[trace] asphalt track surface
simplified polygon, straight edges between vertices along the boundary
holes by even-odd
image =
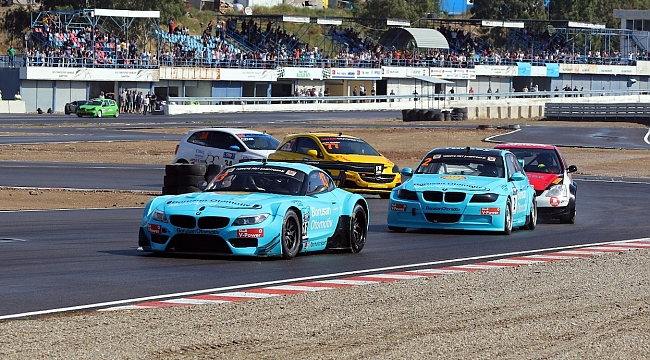
[[[603,179],[595,177],[578,178],[578,219],[575,225],[551,223],[542,220],[535,231],[516,231],[511,235],[457,232],[412,231],[402,235],[389,232],[386,227],[387,200],[370,197],[370,230],[366,247],[360,254],[320,254],[300,256],[292,260],[227,258],[217,257],[159,257],[137,252],[137,233],[142,213],[142,208],[28,211],[0,211],[0,262],[2,269],[0,280],[0,319],[18,314],[76,307],[95,309],[107,303],[139,298],[249,284],[293,278],[377,269],[393,266],[407,266],[414,264],[479,256],[487,257],[507,253],[639,238],[647,236],[650,226],[647,220],[647,201],[643,195],[650,190],[650,182],[645,180]],[[87,170],[85,164],[64,164],[0,162],[0,186],[21,177],[17,182],[25,186],[29,177],[41,178],[31,184],[41,187],[90,187],[92,181],[81,183],[81,178],[99,179],[108,171],[124,182],[113,179],[95,186],[131,189],[160,189],[163,167],[150,166],[137,173],[130,165],[105,168],[100,164],[93,164]],[[551,139],[537,138],[537,142],[558,142]],[[37,172],[43,170],[50,176],[45,179]],[[73,178],[67,171],[74,171],[75,184],[68,183]],[[528,141],[516,138],[517,131],[509,141]],[[568,132],[562,128],[554,137]],[[130,176],[119,176],[122,171]]]

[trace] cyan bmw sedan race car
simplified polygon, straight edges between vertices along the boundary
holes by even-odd
[[[403,184],[392,190],[388,207],[388,230],[403,232],[408,228],[444,229],[494,231],[510,234],[514,226],[533,230],[537,223],[537,211],[534,189],[528,180],[521,164],[513,154],[504,150],[469,148],[441,148],[433,150],[424,157],[414,172],[409,167],[402,170]]]
[[[365,245],[369,222],[368,205],[362,196],[337,188],[329,175],[320,169],[306,164],[261,161],[241,163],[225,169],[206,185],[203,192],[156,197],[148,202],[145,208],[139,235],[140,250],[149,252],[257,256],[274,256],[290,259],[299,253],[333,249],[358,253]]]

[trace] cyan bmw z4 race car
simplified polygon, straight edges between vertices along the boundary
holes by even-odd
[[[368,204],[362,196],[337,188],[329,175],[320,169],[306,164],[261,161],[241,163],[225,169],[206,185],[204,191],[179,195],[159,196],[149,201],[145,207],[139,234],[139,246],[142,251],[162,253],[176,253],[279,257],[290,259],[299,253],[331,249],[348,251],[355,253],[361,251],[365,244],[369,223]]]
[[[402,184],[392,191],[388,207],[388,230],[403,232],[408,228],[493,231],[509,234],[515,226],[533,230],[537,223],[537,211],[534,189],[528,180],[520,163],[512,153],[504,150],[465,148],[442,148],[433,150],[424,157],[414,172],[409,167],[402,170]]]

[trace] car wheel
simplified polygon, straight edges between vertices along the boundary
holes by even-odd
[[[119,116],[119,112],[120,111],[116,110],[114,116],[116,118],[120,117]]]
[[[281,238],[282,256],[285,259],[293,259],[299,251],[301,238],[299,220],[297,214],[292,210],[288,210],[283,221]]]
[[[367,214],[364,208],[360,204],[355,204],[351,219],[351,225],[350,238],[351,252],[356,253],[360,252],[363,248],[366,242],[368,225],[368,219]]]
[[[577,214],[575,203],[571,208],[570,206],[569,215],[560,219],[561,223],[571,224],[575,224],[576,218],[576,212]]]
[[[101,110],[97,112],[97,117],[100,118],[102,117],[102,111]]]
[[[388,226],[389,231],[391,231],[400,233],[404,233],[406,231],[406,227],[402,227]]]
[[[533,198],[531,207],[529,215],[527,217],[527,221],[525,227],[525,229],[529,230],[533,230],[536,228],[537,220],[537,209],[536,200],[537,199]]]
[[[503,233],[506,235],[510,235],[512,231],[512,226],[513,222],[512,215],[511,202],[509,198],[507,201],[505,212]]]

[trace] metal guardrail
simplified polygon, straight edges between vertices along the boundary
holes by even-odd
[[[572,120],[624,120],[641,119],[650,120],[650,103],[545,103],[545,115],[546,119],[563,121]]]

